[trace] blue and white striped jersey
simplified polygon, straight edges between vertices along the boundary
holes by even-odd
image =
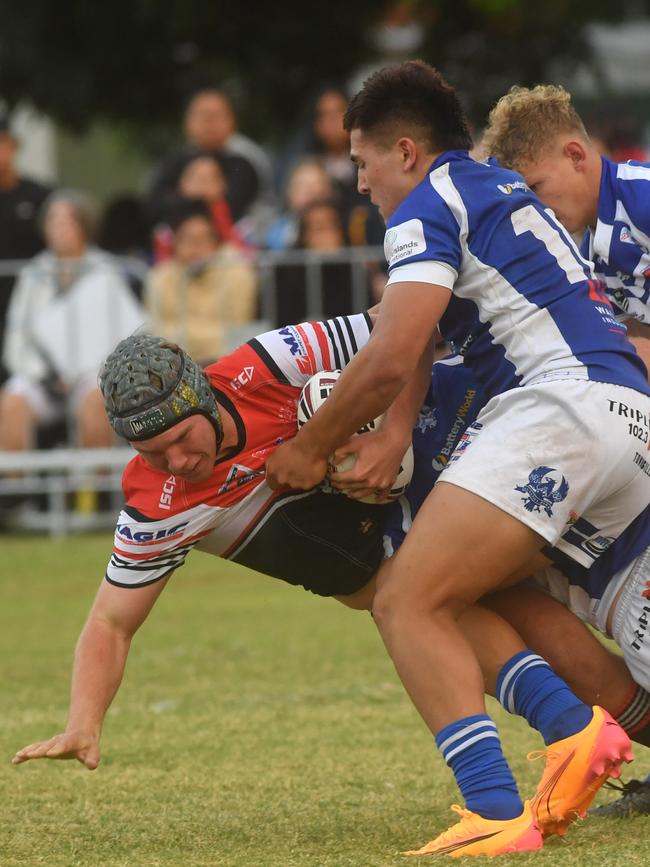
[[[586,230],[580,248],[583,256],[593,261],[596,275],[607,285],[607,292],[616,312],[624,318],[634,317],[650,325],[650,164],[631,161],[620,165],[603,158],[596,228]]]
[[[440,323],[441,333],[461,352],[490,397],[517,386],[554,379],[575,378],[621,384],[649,394],[645,370],[593,274],[590,263],[582,258],[572,239],[516,173],[492,163],[476,163],[466,151],[450,151],[440,155],[423,181],[409,194],[389,220],[385,240],[385,250],[389,265],[389,284],[412,281],[439,284],[452,290],[452,299]]]

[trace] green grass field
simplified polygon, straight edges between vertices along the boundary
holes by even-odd
[[[9,761],[17,748],[60,731],[65,723],[72,648],[105,565],[110,536],[71,538],[64,542],[1,537],[0,584],[2,672],[0,806],[0,864],[58,867],[194,867],[212,865],[259,867],[358,867],[423,863],[400,855],[401,849],[422,845],[450,823],[449,805],[457,799],[452,777],[436,754],[431,738],[403,693],[369,617],[198,553],[174,576],[134,642],[125,681],[106,720],[101,768],[91,773],[75,762],[32,762],[14,768]],[[590,820],[572,828],[566,840],[552,839],[541,853],[500,858],[502,865],[647,865],[648,818],[621,821]],[[526,724],[492,707],[524,795],[531,792],[541,771],[540,763],[530,766],[525,755],[542,744]],[[637,773],[650,769],[650,751],[638,749]]]

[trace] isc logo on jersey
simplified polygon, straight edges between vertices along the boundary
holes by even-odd
[[[174,493],[176,484],[176,479],[174,475],[172,475],[165,480],[159,501],[159,508],[170,512],[172,503],[172,497]]]
[[[402,260],[425,252],[426,246],[422,221],[418,219],[411,219],[394,227],[387,231],[384,241],[384,248],[385,256],[388,262],[389,269]]]
[[[254,366],[245,366],[241,372],[234,378],[230,382],[231,387],[236,390],[241,388],[253,380]]]

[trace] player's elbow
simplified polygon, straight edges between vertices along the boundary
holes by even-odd
[[[419,336],[415,337],[408,334],[399,334],[384,331],[381,335],[373,333],[368,345],[372,350],[373,356],[370,362],[377,373],[382,378],[403,386],[410,379],[417,367],[419,360],[426,345]]]
[[[389,367],[389,372],[393,382],[400,385],[400,387],[404,386],[412,377],[417,367],[417,357],[403,356],[393,360],[392,364]]]

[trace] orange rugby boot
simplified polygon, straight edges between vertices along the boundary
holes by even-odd
[[[534,816],[530,803],[526,802],[523,813],[519,817],[509,820],[490,820],[454,804],[451,809],[461,816],[460,821],[419,850],[407,851],[404,855],[441,855],[446,854],[453,857],[484,855],[490,856],[523,851],[534,851],[542,848],[543,844],[542,836],[535,822]]]
[[[595,705],[591,722],[578,733],[549,745],[546,750],[530,753],[528,758],[532,760],[542,757],[546,758],[546,767],[531,803],[537,824],[545,837],[552,834],[564,835],[569,824],[585,815],[598,790],[609,777],[619,777],[621,763],[632,761],[631,743],[626,733],[603,708]]]

